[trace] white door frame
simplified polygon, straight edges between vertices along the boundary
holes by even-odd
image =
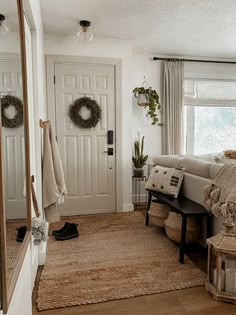
[[[116,139],[116,163],[116,211],[119,212],[123,211],[123,177],[122,172],[123,168],[122,151],[122,60],[117,58],[80,57],[76,56],[50,55],[46,55],[46,63],[47,97],[47,111],[48,119],[50,120],[53,127],[56,131],[55,125],[56,127],[56,110],[54,77],[55,69],[55,63],[73,63],[104,65],[109,65],[114,66],[115,80],[115,117],[116,129],[115,133]]]

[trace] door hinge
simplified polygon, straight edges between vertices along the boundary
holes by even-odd
[[[56,83],[56,76],[54,74],[53,82],[54,80],[54,86]]]

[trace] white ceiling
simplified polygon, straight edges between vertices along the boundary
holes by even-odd
[[[78,21],[82,19],[88,19],[92,23],[94,35],[98,37],[127,39],[133,41],[134,48],[139,49],[143,49],[147,52],[155,54],[182,55],[207,56],[215,57],[236,58],[236,0],[58,0],[40,0],[42,9],[44,26],[45,32],[53,34],[64,34],[71,35],[75,34],[78,27]]]

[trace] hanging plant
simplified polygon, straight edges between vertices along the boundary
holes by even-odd
[[[79,127],[84,128],[91,128],[96,126],[98,122],[101,118],[101,109],[97,102],[87,97],[84,97],[76,99],[72,105],[70,105],[69,112],[69,116],[73,123]],[[91,113],[91,117],[87,119],[83,119],[80,113],[80,112],[83,107],[86,107]]]
[[[158,115],[157,111],[160,110],[161,106],[159,100],[159,96],[156,91],[157,90],[153,90],[150,86],[149,88],[145,88],[144,86],[141,87],[136,87],[133,91],[133,93],[136,99],[139,106],[144,106],[147,110],[146,116],[151,118],[152,120],[152,125],[154,125],[159,122],[158,121]]]

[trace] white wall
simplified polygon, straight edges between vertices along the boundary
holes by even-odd
[[[184,66],[184,76],[187,77],[196,77],[205,78],[224,79],[236,79],[236,65],[230,64],[201,63],[191,62],[186,62]]]
[[[138,106],[136,98],[133,95],[132,100],[132,144],[137,138],[137,132],[139,132],[141,136],[145,136],[144,150],[144,154],[149,156],[147,163],[152,163],[153,157],[162,154],[162,127],[157,125],[151,125],[151,119],[146,116],[146,110],[142,107]],[[153,56],[146,53],[133,52],[132,73],[132,90],[136,87],[142,86],[144,80],[144,76],[149,86],[156,90],[160,97],[160,103],[161,101],[161,84],[162,62],[155,62],[152,60]],[[144,202],[146,198],[144,186],[146,182],[137,183],[133,183],[133,202],[139,202],[138,197],[135,197],[135,185],[140,185],[140,202]],[[147,164],[144,168],[145,169],[145,173],[147,176]],[[138,192],[137,187],[136,188],[136,192]]]
[[[42,171],[41,167],[42,145],[42,131],[39,127],[39,119],[46,119],[46,82],[45,67],[44,44],[44,33],[40,5],[39,1],[28,0],[30,4],[31,10],[31,18],[33,18],[34,28],[32,32],[32,46],[33,64],[34,100],[34,104],[35,138],[35,145],[36,165],[36,190],[39,204],[39,208],[42,209]]]
[[[39,119],[46,120],[46,75],[45,66],[44,43],[44,34],[42,18],[41,14],[40,1],[28,0],[26,2],[28,16],[31,26],[34,26],[31,32],[32,36],[33,78],[34,102],[34,113],[35,135],[35,144],[36,167],[35,174],[36,192],[38,201],[39,209],[43,211],[42,202],[42,134],[42,130],[39,126]],[[39,265],[44,264],[45,259],[46,255],[47,243],[42,243],[39,247]],[[36,267],[34,263],[32,268],[36,271]],[[44,216],[43,212],[42,215]]]
[[[151,125],[151,119],[146,117],[146,112],[144,108],[137,105],[137,101],[133,95],[132,104],[133,104],[132,108],[133,112],[132,117],[132,133],[133,141],[137,136],[137,132],[140,132],[140,134],[145,136],[145,154],[148,154],[149,156],[148,162],[152,163],[152,158],[157,155],[161,154],[162,146],[161,139],[162,127],[157,125]],[[161,63],[153,61],[151,55],[143,53],[133,53],[132,74],[132,89],[136,87],[141,86],[144,80],[144,76],[149,86],[156,90],[160,97],[160,103],[161,101]]]
[[[123,174],[123,209],[117,209],[127,211],[133,209],[132,202],[132,189],[131,185],[132,177],[131,149],[132,143],[132,132],[131,128],[132,112],[132,67],[132,49],[131,42],[126,40],[111,39],[95,38],[93,42],[89,43],[84,43],[78,42],[76,36],[67,36],[45,35],[45,54],[81,56],[92,57],[115,58],[122,59],[122,106],[120,109],[122,112],[122,143],[123,141],[122,150]],[[52,106],[50,103],[48,106]]]
[[[17,32],[10,32],[7,36],[6,38],[0,38],[0,52],[15,53],[20,53],[20,42],[19,33]]]

